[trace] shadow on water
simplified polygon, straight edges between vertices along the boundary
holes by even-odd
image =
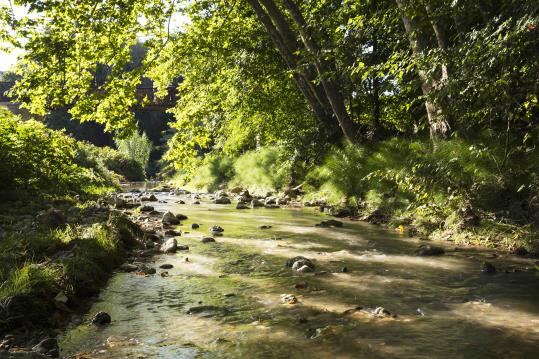
[[[310,210],[273,210],[265,209],[237,211],[228,206],[218,206],[204,203],[199,206],[156,203],[157,210],[170,210],[190,216],[180,228],[187,232],[193,222],[201,224],[200,230],[185,234],[179,241],[190,246],[189,252],[155,258],[155,267],[163,263],[174,264],[166,279],[160,276],[144,277],[122,273],[114,276],[82,323],[74,322],[60,342],[64,355],[87,351],[92,353],[87,357],[123,358],[418,358],[532,358],[539,350],[539,290],[537,273],[528,272],[488,275],[481,274],[481,262],[490,255],[490,251],[463,249],[456,251],[447,243],[438,244],[446,247],[447,255],[439,257],[417,257],[413,253],[421,242],[364,223],[346,222],[344,228],[321,228],[313,226],[324,217]],[[317,273],[297,273],[284,266],[285,260],[300,254],[315,261]],[[105,310],[113,316],[112,326],[96,328],[87,324],[88,318],[98,310]],[[200,239],[213,224],[225,227],[225,235],[212,244],[201,244]],[[495,265],[501,267],[527,263],[518,258],[496,258]],[[370,310],[381,306],[398,316],[379,318],[372,315]],[[294,294],[299,302],[292,305],[281,303],[281,294]],[[262,224],[272,225],[272,229],[262,230],[257,227]]]

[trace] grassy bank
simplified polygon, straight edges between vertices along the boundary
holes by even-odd
[[[40,229],[27,233],[10,233],[0,241],[0,323],[0,332],[6,333],[19,328],[59,328],[64,325],[69,313],[76,308],[90,296],[95,295],[115,267],[124,261],[128,249],[136,244],[141,237],[141,229],[124,216],[116,213],[102,213],[94,217],[95,223],[83,225],[68,225],[63,228],[51,229]],[[94,209],[81,210],[81,215],[88,216]]]
[[[172,182],[177,185],[186,185],[194,189],[213,191],[224,186],[241,186],[261,195],[267,192],[283,193],[291,187],[299,186],[302,192],[301,201],[323,206],[330,213],[357,217],[423,238],[451,240],[461,244],[475,244],[498,247],[508,250],[522,248],[537,254],[539,245],[537,228],[539,204],[537,150],[514,154],[494,150],[487,141],[471,143],[456,139],[433,143],[429,140],[411,140],[394,138],[369,146],[351,145],[335,147],[317,162],[308,162],[295,159],[280,148],[268,147],[246,153],[237,157],[207,156],[192,175],[177,174]]]

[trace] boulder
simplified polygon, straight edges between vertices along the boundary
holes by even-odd
[[[97,313],[92,320],[92,324],[100,326],[110,324],[111,322],[111,316],[107,313],[102,311]]]
[[[181,221],[183,220],[187,220],[189,218],[185,215],[181,214],[177,214],[176,217],[176,218]]]
[[[416,254],[420,256],[439,256],[445,254],[445,252],[443,248],[437,246],[429,245],[422,245],[416,250]]]
[[[164,232],[165,237],[166,236],[181,236],[181,231],[170,229],[169,229]]]
[[[62,211],[54,208],[50,209],[45,211],[40,212],[36,217],[37,222],[41,225],[51,228],[57,228],[66,225],[66,219]]]
[[[277,199],[274,197],[266,197],[264,201],[264,205],[276,205],[277,203]]]
[[[199,224],[195,223],[194,222],[191,226],[192,229],[198,229],[200,227]]]
[[[176,252],[178,246],[177,241],[175,238],[171,238],[166,241],[166,243],[165,241],[161,247],[161,251],[164,253],[172,253]]]
[[[177,250],[182,251],[189,250],[189,246],[185,245],[178,245]]]
[[[215,241],[216,240],[212,237],[203,237],[201,241],[203,243],[214,243]]]
[[[265,204],[261,202],[261,201],[257,199],[253,199],[251,202],[251,207],[254,208],[259,207],[263,207],[264,205]]]
[[[171,264],[163,264],[159,267],[162,269],[172,269],[173,267],[173,265]]]
[[[162,224],[165,225],[175,225],[180,224],[180,220],[171,212],[169,211],[165,213],[162,218]]]
[[[217,204],[231,204],[231,200],[227,197],[219,197],[215,199],[214,203]]]
[[[249,209],[249,207],[246,203],[242,202],[238,202],[237,206],[236,204],[236,209],[240,210],[243,209]]]
[[[239,195],[240,196],[242,197],[251,198],[251,196],[248,190],[244,190],[240,192]]]

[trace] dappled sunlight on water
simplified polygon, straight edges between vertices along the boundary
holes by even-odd
[[[172,255],[161,255],[149,260],[148,265],[157,268],[157,274],[147,277],[124,273],[116,274],[86,316],[73,323],[60,342],[63,355],[89,351],[89,357],[112,358],[352,358],[532,358],[539,352],[539,288],[537,273],[525,272],[487,276],[481,273],[481,262],[491,255],[491,251],[476,249],[455,251],[449,243],[442,243],[448,254],[440,257],[418,257],[413,253],[423,242],[363,223],[346,221],[343,228],[323,228],[314,226],[326,217],[310,209],[262,209],[238,211],[231,206],[220,206],[203,202],[200,206],[175,204],[177,197],[163,196],[169,203],[154,204],[157,210],[186,214],[190,218],[177,227],[185,233],[177,240],[191,249]],[[316,273],[300,273],[283,266],[287,259],[300,255],[310,258],[316,266]],[[102,310],[111,314],[113,321],[110,326],[98,328],[88,324],[92,315]],[[213,243],[200,243],[212,225],[221,225],[226,231]],[[495,261],[496,266],[529,265],[529,260],[501,257]],[[371,311],[381,306],[397,316],[377,317]],[[284,294],[294,294],[297,304],[285,304],[280,297]],[[173,264],[165,277],[160,276],[162,263]],[[191,223],[200,223],[200,229],[192,230]],[[271,225],[271,229],[259,229],[259,225]]]

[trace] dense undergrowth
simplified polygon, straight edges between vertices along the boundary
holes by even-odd
[[[100,148],[84,142],[78,142],[61,131],[48,129],[44,124],[33,120],[23,121],[19,118],[10,114],[7,110],[0,109],[0,191],[3,200],[16,200],[23,196],[33,197],[38,196],[74,194],[93,194],[114,190],[122,180],[141,180],[145,178],[144,170],[138,162],[111,148]]]
[[[278,192],[299,184],[305,193],[303,200],[346,208],[354,214],[378,223],[383,223],[421,237],[442,238],[464,243],[480,244],[508,248],[525,245],[530,251],[537,251],[536,226],[538,222],[539,197],[537,182],[538,164],[535,160],[538,154],[535,148],[513,154],[492,150],[487,141],[471,143],[458,139],[435,142],[428,140],[413,140],[394,138],[367,146],[355,145],[335,146],[320,163],[307,164],[299,161],[292,162],[280,147],[265,147],[246,153],[236,158],[208,155],[190,177],[185,174],[177,175],[174,182],[197,189],[213,191],[223,185],[244,187],[255,193]]]

